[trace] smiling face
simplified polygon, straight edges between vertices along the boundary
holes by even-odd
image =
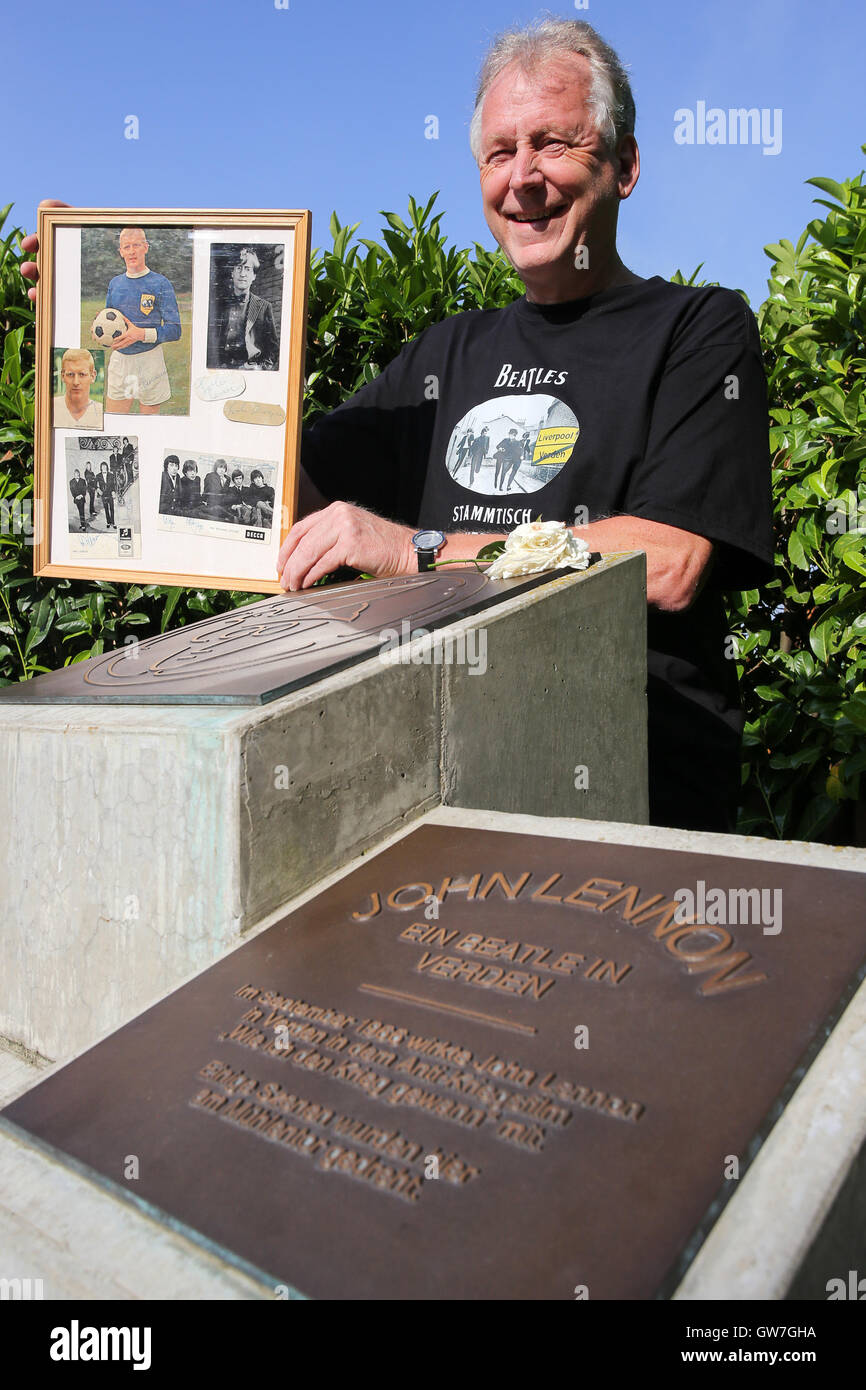
[[[618,207],[637,182],[639,164],[634,136],[624,136],[614,157],[594,125],[592,108],[587,104],[592,84],[589,63],[579,55],[563,53],[529,73],[513,62],[492,82],[484,101],[481,120],[480,169],[484,214],[491,232],[527,286],[527,299],[550,303],[576,298],[612,284],[621,272],[630,277],[616,254],[615,241]],[[577,247],[587,246],[587,269],[575,267]]]

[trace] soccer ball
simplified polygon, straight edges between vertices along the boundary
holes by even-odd
[[[111,347],[116,340],[124,336],[127,330],[127,321],[118,309],[106,308],[99,312],[92,323],[91,330],[93,338],[103,346]]]

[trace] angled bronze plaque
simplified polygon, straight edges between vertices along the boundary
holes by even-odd
[[[558,577],[556,572],[497,582],[478,570],[439,572],[357,582],[269,598],[102,655],[0,690],[0,701],[16,703],[216,703],[253,705],[270,701],[387,648],[405,644],[415,633],[426,633]]]
[[[736,1184],[730,1159],[743,1171],[861,976],[866,946],[864,874],[427,824],[202,974],[5,1109],[3,1118],[24,1129],[261,1272],[266,1281],[312,1297],[492,1299],[647,1298],[669,1294]]]

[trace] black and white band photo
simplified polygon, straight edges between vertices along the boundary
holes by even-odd
[[[274,520],[276,464],[227,456],[169,450],[165,452],[160,485],[158,525],[160,529],[205,536],[247,540],[260,543],[269,540]]]
[[[207,367],[230,370],[257,371],[278,371],[280,360],[280,332],[285,244],[213,243],[211,249],[207,350]]]
[[[579,433],[579,423],[571,408],[557,397],[541,393],[497,397],[483,401],[467,412],[454,428],[446,451],[446,466],[452,477],[465,488],[486,495],[532,493],[552,481],[572,455]]]
[[[141,532],[139,482],[138,438],[125,436],[83,435],[65,442],[67,485],[67,521],[71,555],[82,556],[137,558],[140,553]]]

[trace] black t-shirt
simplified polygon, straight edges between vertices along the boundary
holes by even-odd
[[[648,645],[651,811],[654,823],[728,829],[739,785],[740,716],[734,662],[726,657],[721,588],[749,588],[765,580],[772,566],[773,543],[766,389],[757,324],[741,295],[725,289],[684,287],[656,277],[551,307],[520,299],[503,309],[463,313],[431,327],[403,349],[375,380],[305,432],[301,461],[325,497],[360,503],[402,523],[452,531],[503,532],[534,518],[580,524],[619,514],[645,518],[708,537],[717,547],[709,579],[690,611],[673,615],[650,610]],[[496,449],[513,431],[524,444],[518,469]],[[475,435],[473,448],[460,447],[469,430]]]

